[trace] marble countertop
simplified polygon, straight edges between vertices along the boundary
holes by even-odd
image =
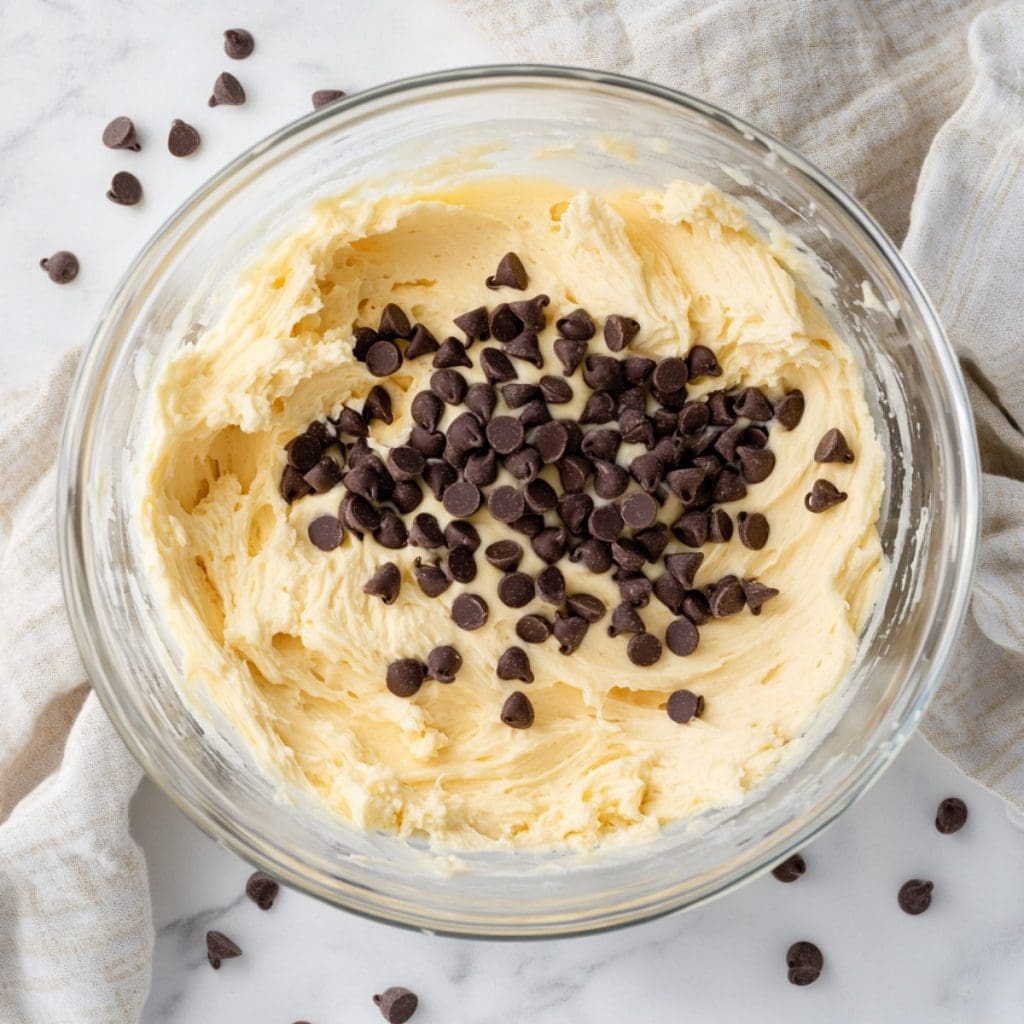
[[[1017,1022],[1024,1006],[1024,833],[1000,805],[916,738],[872,792],[806,851],[808,874],[788,887],[767,876],[695,912],[602,936],[537,943],[492,943],[436,938],[370,923],[286,890],[265,914],[241,895],[250,868],[200,833],[147,781],[133,805],[133,828],[148,857],[158,936],[147,1024],[277,1024],[380,1020],[369,997],[389,984],[406,984],[422,996],[416,1022],[708,1021],[817,1022]],[[359,89],[389,78],[442,67],[523,57],[500,52],[440,0],[308,5],[281,0],[235,3],[159,0],[133,5],[107,0],[4,0],[0,7],[0,293],[6,328],[0,340],[0,380],[27,388],[61,350],[87,341],[101,307],[131,257],[180,201],[238,151],[307,109],[315,88]],[[812,939],[825,951],[826,969],[817,984],[800,990],[785,981],[784,951],[795,939]],[[105,122],[119,113],[135,118],[145,147],[139,154],[107,151],[99,142]],[[936,881],[934,902],[927,914],[913,919],[898,910],[894,896],[901,882],[916,875]],[[63,247],[77,252],[83,266],[79,280],[57,289],[37,267],[39,258]],[[194,122],[204,138],[201,150],[189,160],[172,160],[163,143],[173,117]],[[208,928],[221,928],[244,947],[245,956],[215,973],[206,964],[203,935]],[[941,837],[932,826],[936,802],[951,794],[966,799],[972,815],[963,833]],[[250,97],[244,107],[209,109],[205,103],[214,78],[222,69],[237,73]],[[112,173],[131,169],[144,182],[145,200],[136,208],[117,208],[104,197]],[[258,50],[242,64],[224,58],[219,33],[234,24],[254,31]]]

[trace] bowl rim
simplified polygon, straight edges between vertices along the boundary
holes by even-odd
[[[196,190],[165,220],[133,259],[102,310],[76,373],[63,425],[57,473],[57,544],[64,597],[75,641],[94,690],[125,745],[157,787],[203,832],[250,863],[269,870],[288,884],[323,901],[369,919],[434,934],[489,939],[547,938],[601,933],[703,905],[753,879],[821,833],[872,786],[914,732],[938,686],[967,613],[980,536],[980,468],[974,422],[961,369],[937,313],[917,277],[882,228],[835,180],[783,141],[719,107],[681,91],[630,76],[572,66],[512,63],[458,67],[399,79],[359,92],[306,114],[264,137],[223,166]],[[84,451],[85,406],[93,391],[91,385],[114,352],[109,326],[118,320],[136,281],[145,275],[152,256],[189,219],[191,212],[259,157],[315,125],[334,120],[380,100],[458,83],[519,84],[531,79],[541,85],[592,84],[666,101],[722,125],[764,147],[825,192],[854,223],[906,288],[926,326],[947,385],[955,392],[949,429],[959,443],[960,459],[956,467],[963,477],[961,549],[947,603],[947,613],[915,700],[906,707],[900,727],[856,769],[825,806],[801,827],[771,842],[752,863],[743,865],[694,898],[679,896],[646,904],[639,912],[629,906],[609,919],[594,911],[589,917],[550,925],[522,925],[496,931],[492,925],[439,920],[380,900],[358,903],[342,894],[319,889],[284,861],[270,862],[252,849],[243,830],[191,802],[176,782],[163,775],[134,730],[116,696],[116,683],[109,677],[92,623],[95,619],[79,524],[77,470]]]

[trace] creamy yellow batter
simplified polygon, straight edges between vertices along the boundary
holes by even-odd
[[[209,693],[275,778],[313,790],[326,806],[361,827],[427,836],[438,847],[592,846],[611,837],[650,837],[667,821],[736,802],[779,767],[848,669],[885,569],[876,526],[883,486],[883,460],[852,354],[785,265],[787,250],[753,232],[740,208],[710,187],[678,182],[659,193],[594,195],[547,182],[495,179],[359,203],[342,197],[318,205],[302,228],[275,245],[243,275],[222,317],[199,340],[173,353],[155,385],[141,522],[152,588],[183,653],[186,684]],[[327,554],[310,545],[306,527],[317,514],[336,513],[342,489],[285,505],[278,490],[286,442],[309,423],[360,401],[376,380],[351,356],[352,327],[376,324],[384,304],[395,301],[438,336],[456,333],[450,318],[468,309],[540,293],[552,296],[542,342],[547,372],[558,372],[552,349],[555,318],[583,305],[598,321],[619,312],[642,324],[633,352],[658,358],[704,343],[716,352],[725,374],[692,384],[692,397],[717,387],[758,386],[773,396],[797,387],[806,395],[806,413],[796,430],[771,429],[776,471],[727,511],[763,511],[772,527],[761,552],[732,542],[706,545],[698,586],[730,573],[759,579],[781,591],[758,618],[745,613],[703,626],[697,652],[638,669],[626,657],[626,642],[595,625],[575,655],[560,655],[554,641],[527,647],[537,681],[529,686],[500,681],[493,670],[522,613],[551,607],[504,608],[494,594],[499,574],[478,554],[479,578],[431,600],[422,594],[410,574],[420,548],[391,551],[351,538]],[[385,666],[397,657],[422,657],[437,644],[455,644],[465,661],[453,685],[429,682],[411,699],[396,698],[384,685]],[[425,356],[384,382],[395,402],[395,423],[373,425],[374,445],[401,444],[411,425],[407,404],[433,371]],[[526,293],[489,291],[484,284],[503,252],[519,253],[531,277]],[[492,613],[485,629],[463,633],[450,619],[452,601],[467,590],[486,596]],[[383,560],[395,561],[404,573],[401,595],[390,608],[363,593],[364,583]],[[613,607],[620,600],[614,581],[562,560],[570,592],[586,590]],[[499,720],[499,708],[514,687],[527,691],[537,713],[533,729],[513,731]],[[814,447],[831,427],[841,428],[857,456],[853,464],[816,465]],[[667,695],[682,686],[706,697],[703,717],[678,726],[664,712]],[[804,496],[821,476],[833,481],[850,499],[820,516],[805,510]],[[483,510],[473,517],[485,544],[511,534]],[[660,637],[672,614],[655,599],[640,614]],[[428,492],[420,509],[450,519]],[[585,388],[576,385],[576,401],[559,414],[579,413]],[[525,572],[543,567],[526,544]],[[606,352],[598,332],[590,351]]]

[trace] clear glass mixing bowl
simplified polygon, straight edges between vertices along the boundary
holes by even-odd
[[[582,933],[626,924],[694,905],[741,883],[808,841],[866,790],[915,728],[942,674],[967,605],[977,540],[979,479],[972,422],[958,365],[921,287],[876,223],[836,184],[792,150],[723,111],[671,90],[602,73],[558,68],[513,66],[458,70],[385,85],[310,114],[263,141],[225,168],[181,207],[137,257],[101,318],[70,401],[59,471],[60,551],[67,603],[87,671],[115,726],[148,773],[191,818],[220,842],[294,886],[360,914],[433,931],[498,938]],[[166,347],[180,345],[191,324],[210,323],[234,275],[317,198],[368,182],[403,184],[423,165],[450,155],[462,175],[544,174],[582,185],[656,186],[676,177],[697,177],[760,207],[797,237],[833,278],[836,320],[863,362],[869,400],[889,461],[879,528],[892,570],[842,694],[844,713],[814,725],[805,760],[737,806],[670,828],[651,844],[595,855],[576,853],[466,854],[461,869],[448,873],[413,845],[388,836],[364,834],[323,816],[298,793],[285,800],[230,734],[217,734],[207,717],[184,703],[175,682],[178,652],[147,595],[131,513],[132,471],[141,454],[140,429],[154,360]]]

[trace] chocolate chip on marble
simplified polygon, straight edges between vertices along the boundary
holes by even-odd
[[[531,544],[536,555],[547,564],[554,564],[565,555],[568,545],[568,537],[566,532],[563,528],[555,527],[543,528],[532,537]]]
[[[562,495],[558,500],[557,508],[559,516],[572,533],[581,533],[593,508],[593,500],[587,495],[575,492],[571,492]]]
[[[126,206],[134,206],[141,201],[143,194],[142,186],[137,177],[129,172],[122,171],[115,174],[112,179],[111,185],[106,194],[107,198],[116,204]]]
[[[594,491],[600,498],[609,499],[617,497],[625,492],[629,484],[629,473],[624,467],[615,463],[597,460],[594,464],[595,474]]]
[[[380,525],[374,533],[374,537],[378,544],[390,549],[399,549],[405,547],[408,542],[408,531],[402,519],[389,509],[382,512]]]
[[[652,591],[655,597],[675,615],[682,614],[687,591],[671,573],[665,572],[653,582]]]
[[[490,515],[500,522],[510,524],[522,516],[525,510],[525,502],[522,494],[515,487],[508,485],[503,485],[496,488],[489,493],[487,499],[487,505]]]
[[[634,539],[644,551],[649,562],[656,562],[661,556],[670,539],[669,526],[665,523],[659,522],[645,529],[638,531],[634,534]]]
[[[701,625],[711,621],[712,617],[708,601],[704,594],[696,590],[690,590],[686,595],[683,601],[682,608],[683,615],[696,625]]]
[[[806,873],[806,863],[804,859],[799,853],[795,853],[772,869],[772,874],[777,880],[787,884],[795,881]]]
[[[345,97],[345,91],[337,89],[320,89],[314,91],[311,95],[311,102],[314,110],[319,109],[336,101]]]
[[[612,559],[620,569],[627,572],[637,572],[641,570],[646,560],[646,554],[643,548],[633,539],[621,537],[611,544]]]
[[[818,443],[814,456],[814,460],[819,463],[829,463],[833,462],[852,463],[854,459],[854,455],[843,433],[838,428],[832,428],[826,432]]]
[[[545,642],[552,632],[552,626],[549,620],[540,614],[527,614],[519,619],[516,626],[516,632],[518,637],[525,642],[537,644]]]
[[[230,28],[223,33],[225,54],[230,58],[236,60],[245,59],[251,55],[254,49],[254,38],[250,32],[241,28]]]
[[[704,559],[704,554],[699,552],[691,553],[675,553],[667,555],[664,560],[667,571],[686,589],[693,587],[696,574]]]
[[[800,941],[790,946],[786,957],[788,972],[788,980],[793,984],[799,986],[806,986],[817,980],[821,973],[823,966],[823,956],[820,950],[815,944],[805,941]]]
[[[483,341],[489,339],[489,320],[487,308],[483,306],[479,306],[454,318],[453,323],[462,330],[470,343],[475,340]]]
[[[242,950],[236,943],[220,931],[210,930],[206,934],[207,959],[213,969],[218,970],[224,960],[238,957],[242,955]]]
[[[958,798],[949,797],[945,799],[939,804],[935,821],[935,828],[942,834],[952,834],[961,830],[966,823],[968,816],[968,810],[964,801]]]
[[[526,484],[523,490],[523,496],[527,507],[534,512],[543,513],[555,509],[559,498],[553,487],[546,481],[540,478],[536,478]]]
[[[513,252],[507,252],[501,259],[494,274],[486,279],[487,288],[494,290],[503,287],[512,288],[518,290],[525,290],[528,284],[528,275],[518,255]]]
[[[453,467],[442,461],[432,461],[427,464],[423,474],[424,481],[430,489],[436,499],[440,501],[448,487],[457,480],[457,473]]]
[[[773,409],[768,400],[760,390],[754,387],[747,387],[733,398],[733,409],[736,414],[755,421],[765,422],[773,418]]]
[[[492,347],[487,347],[480,352],[478,359],[482,370],[487,380],[491,383],[504,383],[517,379],[518,373],[507,354],[499,349]]]
[[[426,677],[445,684],[453,682],[464,661],[455,647],[448,645],[443,645],[433,648],[427,657],[426,672]]]
[[[593,354],[585,357],[583,364],[583,380],[593,391],[606,391],[617,393],[623,389],[624,382],[622,374],[621,364],[614,357]]]
[[[677,656],[684,657],[693,653],[699,645],[699,633],[697,628],[687,617],[679,617],[669,624],[666,630],[665,643],[671,653]]]
[[[516,646],[512,646],[505,650],[499,658],[496,668],[496,675],[503,680],[516,680],[527,683],[532,683],[534,678],[529,659],[527,654],[523,648]]]
[[[630,573],[620,574],[617,580],[620,596],[623,602],[635,607],[646,607],[649,603],[649,599],[652,592],[652,582],[641,572]]]
[[[530,299],[511,301],[509,306],[527,330],[542,331],[546,325],[546,315],[544,310],[550,303],[550,298],[545,294],[539,294]]]
[[[519,335],[523,328],[522,322],[515,314],[507,303],[500,303],[490,313],[489,325],[490,335],[496,340],[502,343],[510,342]]]
[[[535,332],[528,330],[523,331],[503,344],[503,349],[509,356],[530,363],[539,369],[543,367],[543,357],[540,350],[538,337]]]
[[[737,530],[740,541],[746,547],[752,550],[759,550],[763,549],[768,539],[770,530],[768,521],[764,515],[756,512],[752,513],[740,512],[737,518]]]
[[[708,538],[708,517],[706,513],[699,511],[690,511],[683,514],[671,527],[673,535],[686,546],[697,548],[702,547]]]
[[[504,702],[501,711],[501,721],[512,728],[521,729],[528,729],[534,724],[535,716],[532,704],[526,696],[519,691],[514,691]]]
[[[736,614],[742,610],[746,602],[746,597],[743,586],[739,580],[734,578],[724,578],[714,585],[708,596],[708,601],[713,618],[725,618]]]
[[[339,511],[339,516],[347,527],[360,537],[377,529],[380,524],[380,512],[369,500],[360,495],[350,493],[342,500]]]
[[[465,518],[476,512],[481,504],[482,498],[479,488],[468,480],[462,480],[454,483],[445,490],[442,500],[443,507],[454,517]]]
[[[444,534],[438,521],[432,513],[419,513],[413,520],[409,532],[409,544],[428,549],[435,549],[445,546]]]
[[[714,509],[709,512],[707,517],[708,525],[708,540],[714,543],[727,543],[733,535],[733,524],[730,516],[722,509]]]
[[[525,437],[525,429],[519,419],[513,416],[503,415],[495,417],[489,421],[486,427],[486,439],[494,451],[502,455],[509,455],[522,447]]]
[[[208,105],[214,107],[221,105],[243,105],[246,100],[246,95],[243,87],[236,77],[230,73],[224,71],[216,79],[213,87],[212,94],[209,98]]]
[[[815,481],[810,492],[804,498],[805,507],[812,513],[822,513],[847,500],[848,495],[840,490],[829,481],[822,479]]]
[[[556,615],[552,631],[559,645],[559,651],[564,655],[570,655],[576,651],[582,643],[589,628],[589,624],[586,619],[576,615]]]
[[[774,417],[785,429],[790,430],[794,429],[802,419],[805,407],[805,399],[799,388],[787,393],[774,403]]]
[[[321,515],[312,520],[309,524],[307,533],[314,546],[323,551],[330,551],[338,547],[344,539],[344,528],[339,519],[332,515]]]
[[[587,593],[577,593],[566,596],[565,601],[568,611],[574,616],[580,617],[590,624],[594,624],[602,619],[606,613],[606,605],[597,597]]]
[[[543,464],[539,453],[531,446],[527,445],[507,456],[504,461],[505,469],[514,477],[521,480],[531,480],[540,472]]]
[[[722,372],[721,368],[713,351],[708,347],[701,345],[694,345],[687,355],[687,363],[689,378],[693,379],[703,376],[720,376]]]
[[[383,993],[373,996],[373,1000],[388,1024],[405,1024],[415,1013],[418,1007],[418,998],[414,993],[403,987],[396,986],[386,989]]]
[[[250,875],[246,882],[245,891],[247,897],[258,906],[260,910],[267,911],[272,908],[280,890],[279,883],[269,875],[261,871],[256,871]]]
[[[180,119],[174,119],[168,135],[167,143],[168,149],[172,156],[182,158],[191,155],[199,148],[201,141],[198,131],[191,125]]]
[[[775,463],[775,456],[769,449],[742,445],[736,448],[736,452],[744,481],[751,484],[762,482],[774,471]]]
[[[468,631],[479,629],[488,621],[488,607],[486,601],[477,594],[460,594],[452,604],[452,617],[457,626]]]
[[[699,718],[703,713],[705,704],[703,697],[685,689],[678,689],[669,696],[666,709],[669,718],[678,724],[684,724],[695,718]]]
[[[441,565],[442,569],[453,581],[464,584],[472,582],[476,578],[477,569],[473,551],[468,547],[461,545],[449,549],[442,560]]]
[[[610,544],[592,537],[579,544],[571,553],[570,560],[574,562],[581,562],[588,571],[595,574],[600,574],[609,570],[612,564],[612,560]]]
[[[622,602],[613,609],[610,624],[607,629],[608,635],[613,637],[623,634],[641,634],[645,632],[646,628],[641,618],[633,605],[627,602]]]
[[[364,402],[361,416],[368,425],[374,420],[379,420],[389,425],[393,423],[392,401],[389,393],[382,385],[376,385],[371,388]]]
[[[611,314],[606,320],[603,333],[606,346],[613,352],[619,352],[625,349],[639,333],[640,326],[636,320],[617,314]]]
[[[630,661],[639,667],[648,667],[660,660],[663,650],[661,641],[652,633],[642,632],[632,636],[627,645],[627,655]]]
[[[583,359],[587,349],[587,345],[585,341],[566,338],[557,338],[554,343],[554,352],[556,357],[562,365],[563,371],[566,376],[572,375]]]
[[[446,591],[452,583],[450,579],[437,564],[426,564],[417,559],[413,572],[415,578],[421,590],[426,596],[435,598]]]
[[[119,116],[110,121],[104,130],[102,138],[104,146],[113,149],[127,149],[137,152],[142,148],[137,139],[134,123],[131,119],[125,116]]]
[[[741,583],[746,599],[748,610],[755,616],[760,614],[765,603],[778,596],[779,591],[755,580],[743,579]]]
[[[436,459],[442,456],[446,446],[446,435],[440,431],[429,431],[416,424],[411,430],[409,436],[409,445],[417,451],[426,459]]]
[[[537,595],[544,602],[557,606],[562,605],[566,599],[566,591],[564,575],[556,565],[549,565],[538,574],[535,583]]]
[[[79,272],[79,261],[71,251],[61,250],[46,258],[40,260],[40,266],[54,283],[63,284],[69,283],[75,279]]]

